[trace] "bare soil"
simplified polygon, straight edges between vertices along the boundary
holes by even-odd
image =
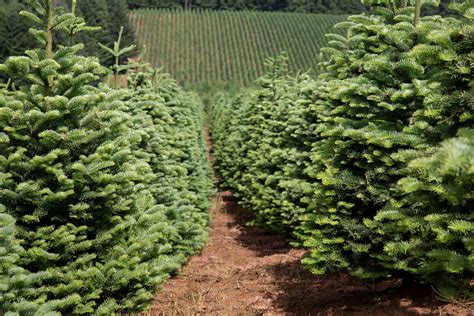
[[[214,197],[211,212],[212,220],[209,243],[201,253],[192,258],[179,274],[165,285],[162,292],[156,296],[156,302],[152,309],[143,315],[364,315],[459,315],[474,316],[474,311],[465,306],[444,303],[438,300],[431,288],[420,286],[403,287],[398,279],[375,284],[363,282],[344,274],[336,274],[320,277],[313,275],[301,266],[300,261],[306,250],[292,248],[283,237],[267,233],[264,229],[245,226],[252,215],[240,209],[230,192],[221,192]]]

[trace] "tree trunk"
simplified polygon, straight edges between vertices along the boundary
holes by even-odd
[[[185,0],[185,5],[184,9],[187,10],[191,10],[192,8],[192,0]]]
[[[421,0],[416,0],[415,8],[415,12],[414,25],[415,26],[419,23],[421,15]]]
[[[45,47],[46,53],[46,58],[49,59],[53,59],[53,36],[52,32],[53,24],[52,18],[53,20],[53,4],[52,0],[46,2],[45,24],[47,37],[46,49]],[[45,90],[45,95],[48,96],[51,94],[51,91],[53,83],[53,76],[48,76],[47,79]]]

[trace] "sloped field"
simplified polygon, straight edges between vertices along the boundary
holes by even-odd
[[[344,19],[344,16],[319,15],[292,13],[238,12],[190,12],[163,10],[137,10],[132,13],[130,18],[135,28],[139,44],[146,45],[146,60],[156,67],[162,67],[180,82],[193,84],[202,82],[231,81],[244,85],[251,82],[263,74],[265,59],[285,51],[289,57],[291,70],[305,70],[317,67],[319,49],[327,43],[325,34],[331,31],[334,24]]]

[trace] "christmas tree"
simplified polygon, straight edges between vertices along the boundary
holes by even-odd
[[[147,186],[155,177],[149,165],[133,153],[133,149],[140,140],[140,134],[129,128],[132,118],[122,110],[121,94],[115,91],[94,87],[105,71],[95,58],[78,56],[83,44],[68,46],[55,45],[52,38],[55,32],[67,32],[79,22],[73,14],[54,7],[52,0],[29,2],[35,11],[21,13],[38,26],[31,30],[38,42],[38,49],[25,52],[25,56],[11,57],[0,67],[1,71],[20,84],[17,90],[0,98],[0,127],[2,134],[0,165],[0,201],[5,207],[5,212],[16,219],[19,238],[23,240],[25,250],[17,261],[19,266],[31,272],[48,274],[41,286],[25,294],[25,299],[32,301],[39,300],[45,304],[33,310],[41,314],[56,311],[73,314],[82,314],[97,311],[110,313],[120,308],[129,308],[134,300],[144,294],[130,280],[147,279],[148,271],[141,263],[152,253],[144,254],[146,245],[134,244],[134,253],[129,240],[137,237],[131,233],[139,227],[135,220],[140,212],[151,212],[156,204]],[[21,312],[19,305],[6,305],[14,308],[3,311]],[[142,255],[128,257],[136,252]]]
[[[407,177],[411,172],[407,165],[415,157],[435,151],[439,143],[447,138],[455,136],[459,128],[472,126],[472,95],[469,80],[472,76],[472,22],[468,19],[444,19],[440,17],[420,17],[421,1],[417,1],[416,6],[400,4],[394,7],[390,2],[375,5],[376,14],[369,16],[355,16],[338,26],[347,29],[347,38],[331,34],[330,48],[323,50],[331,56],[325,66],[327,70],[321,77],[314,104],[311,108],[318,122],[316,128],[317,139],[313,144],[312,161],[307,170],[319,183],[314,191],[319,194],[309,206],[316,211],[308,216],[306,232],[313,235],[304,244],[312,248],[311,255],[304,260],[316,274],[343,268],[362,278],[399,276],[408,281],[416,276],[441,285],[448,281],[467,282],[467,275],[472,272],[472,264],[468,259],[472,251],[469,245],[469,229],[459,232],[450,232],[445,228],[457,220],[463,219],[470,224],[469,211],[459,205],[444,206],[429,194],[424,198],[412,177]],[[444,240],[440,237],[441,227],[446,234]],[[470,185],[468,181],[461,184],[468,190]],[[462,202],[469,204],[469,197],[465,196]],[[428,177],[434,181],[436,170]]]

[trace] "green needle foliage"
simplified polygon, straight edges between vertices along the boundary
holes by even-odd
[[[85,52],[88,56],[97,56],[103,64],[110,66],[114,63],[114,58],[101,49],[98,43],[100,42],[108,47],[112,47],[118,35],[119,31],[123,26],[122,37],[122,42],[129,46],[134,42],[134,36],[133,29],[130,24],[128,18],[128,8],[125,0],[79,0],[77,3],[78,14],[84,17],[88,24],[94,26],[101,26],[100,30],[92,33],[83,33],[77,37],[78,41],[86,43]],[[125,58],[133,56],[133,52],[125,55],[121,58]]]
[[[322,206],[316,198],[313,207],[319,211],[307,219],[306,230],[313,236],[304,243],[314,249],[305,261],[316,274],[339,268],[347,268],[354,274],[364,278],[399,275],[406,279],[413,273],[435,282],[432,276],[455,272],[444,266],[425,268],[432,261],[429,257],[443,245],[448,251],[457,252],[466,260],[455,279],[467,282],[467,274],[472,272],[472,263],[468,262],[469,251],[458,237],[456,242],[444,244],[437,240],[435,230],[426,230],[429,225],[427,219],[437,213],[451,213],[451,219],[465,218],[470,212],[466,209],[452,207],[443,210],[432,198],[428,202],[429,208],[425,209],[421,197],[415,194],[409,198],[415,202],[410,206],[404,204],[404,196],[396,185],[408,174],[407,165],[418,152],[428,150],[447,138],[455,136],[459,128],[472,125],[472,103],[469,99],[472,70],[472,22],[468,20],[443,19],[436,17],[417,18],[418,9],[402,6],[377,6],[378,15],[350,17],[348,23],[341,23],[339,27],[347,28],[347,37],[331,43],[331,47],[327,50],[331,56],[325,66],[327,71],[321,78],[316,103],[311,107],[319,122],[316,127],[318,138],[314,143],[308,173],[321,182],[315,189],[325,196],[334,196]],[[397,214],[397,208],[402,208],[405,215]],[[378,225],[381,220],[386,225]]]
[[[399,181],[395,192],[397,199],[390,201],[377,215],[374,222],[368,221],[367,226],[375,225],[377,232],[387,232],[381,237],[384,243],[384,252],[376,255],[385,266],[392,267],[422,276],[432,282],[439,284],[443,296],[448,297],[458,296],[459,283],[468,283],[474,265],[473,252],[474,229],[472,208],[473,194],[472,126],[474,122],[473,109],[473,66],[474,28],[472,24],[472,3],[465,2],[457,8],[466,15],[467,21],[462,25],[450,23],[448,28],[428,30],[427,43],[413,48],[413,54],[418,62],[432,73],[431,82],[440,82],[436,88],[421,91],[424,98],[423,108],[414,112],[412,119],[411,129],[407,128],[407,132],[421,134],[426,137],[425,143],[415,152],[408,149],[400,149],[395,158],[404,163],[408,161],[408,170]],[[414,81],[416,85],[421,88],[423,83]]]
[[[56,0],[54,3],[69,9],[67,10],[74,12],[83,17],[87,24],[93,26],[87,26],[88,31],[93,30],[95,32],[83,32],[73,37],[75,41],[88,44],[80,51],[83,55],[99,57],[101,63],[111,66],[114,61],[98,47],[98,41],[108,46],[112,46],[122,25],[124,27],[123,36],[123,42],[130,46],[134,41],[134,35],[133,30],[129,22],[129,12],[126,0],[80,0],[72,6],[71,0]],[[8,56],[21,54],[26,50],[36,48],[34,37],[26,34],[31,25],[26,19],[17,14],[22,10],[30,10],[31,8],[28,4],[28,0],[0,0],[0,62],[4,62]],[[55,37],[62,42],[66,39],[66,34],[55,33]],[[134,52],[123,56],[123,58],[132,57]],[[84,23],[82,26],[86,27]]]
[[[32,273],[19,266],[19,261],[25,250],[20,246],[20,241],[17,237],[18,230],[13,217],[5,213],[4,207],[0,205],[0,249],[2,250],[0,256],[0,311],[9,311],[14,310],[25,313],[33,310],[38,307],[36,300],[27,300],[26,297],[32,297],[38,285],[45,279],[49,278],[50,274],[46,272]]]
[[[99,47],[106,51],[112,56],[114,60],[114,64],[110,67],[113,73],[114,79],[114,85],[116,88],[119,87],[119,74],[124,71],[141,66],[133,63],[126,65],[121,65],[120,60],[122,56],[135,50],[137,45],[131,45],[124,48],[120,48],[122,39],[123,31],[123,27],[120,27],[119,35],[117,41],[114,42],[113,49],[106,46],[104,44],[98,43]]]
[[[311,249],[304,262],[316,275],[344,269],[361,278],[402,277],[405,281],[414,278],[422,279],[437,285],[445,296],[461,295],[460,289],[466,289],[473,272],[472,163],[472,87],[473,43],[472,0],[454,6],[465,17],[453,18],[420,15],[422,6],[436,4],[431,1],[363,1],[372,7],[372,13],[350,17],[335,27],[343,33],[328,34],[329,46],[320,50],[326,61],[321,64],[323,71],[316,81],[303,76],[289,77],[284,69],[284,60],[278,59],[272,64],[267,74],[258,81],[259,87],[229,101],[224,96],[213,107],[216,164],[226,187],[235,191],[245,206],[257,211],[257,223],[288,233]]]
[[[196,96],[184,92],[168,75],[159,73],[151,69],[147,72],[129,75],[129,85],[130,93],[127,99],[128,111],[133,114],[136,121],[135,128],[145,132],[147,136],[141,143],[141,147],[148,159],[157,177],[150,189],[158,203],[163,206],[163,210],[174,229],[176,234],[174,238],[168,238],[171,245],[170,252],[180,256],[176,268],[183,263],[186,257],[204,246],[207,236],[207,228],[209,220],[207,212],[212,191],[212,184],[210,168],[207,159],[202,129],[204,122],[204,114]]]
[[[120,274],[134,274],[142,262],[142,257],[122,257],[128,253],[130,237],[128,231],[134,229],[136,213],[155,207],[146,185],[155,178],[148,164],[134,156],[133,147],[141,137],[127,127],[131,118],[119,108],[121,102],[117,93],[97,90],[91,85],[105,72],[96,59],[76,55],[83,45],[53,47],[52,34],[70,25],[76,20],[72,14],[64,13],[53,7],[52,1],[37,2],[31,1],[36,13],[21,12],[39,27],[31,30],[42,48],[27,52],[26,56],[10,57],[0,69],[11,77],[28,83],[15,93],[0,99],[0,125],[2,130],[0,202],[6,206],[6,212],[16,218],[20,236],[28,247],[20,261],[22,266],[33,272],[48,272],[51,277],[31,295],[35,298],[40,298],[44,304],[37,312],[62,311],[72,313],[91,313],[103,304],[113,311],[113,305],[105,298],[112,297],[119,303],[129,296],[142,294],[127,289],[130,282]]]
[[[237,185],[236,195],[244,206],[258,212],[254,224],[263,224],[279,232],[290,232],[301,224],[301,215],[307,213],[304,205],[299,202],[301,196],[308,187],[304,180],[303,170],[300,165],[307,159],[309,148],[305,143],[307,124],[304,119],[305,93],[301,87],[311,84],[312,80],[307,75],[301,75],[294,78],[289,76],[286,55],[267,61],[267,74],[256,82],[257,86],[252,92],[241,96],[233,100],[226,95],[221,95],[219,101],[211,109],[213,120],[213,138],[215,149],[215,164],[225,186]]]

